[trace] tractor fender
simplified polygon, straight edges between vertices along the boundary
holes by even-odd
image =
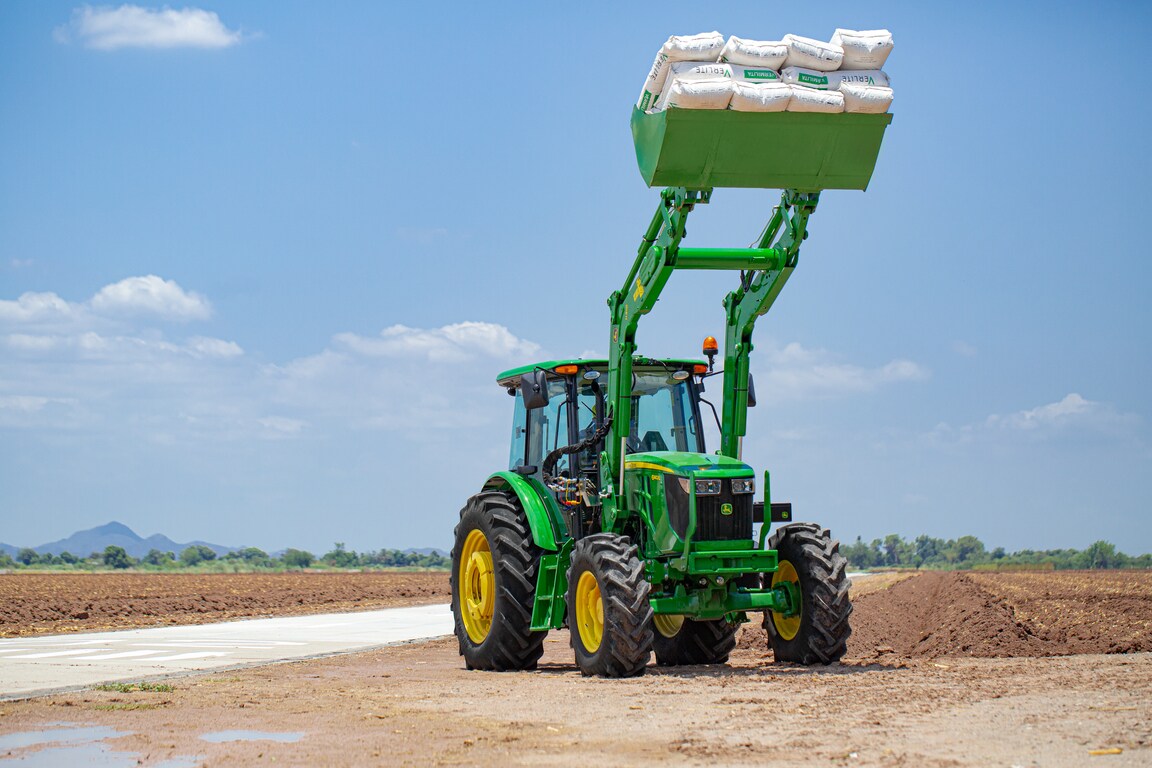
[[[560,511],[552,496],[542,484],[534,478],[527,478],[512,471],[502,471],[492,475],[484,484],[484,490],[511,490],[518,498],[528,520],[534,543],[542,549],[549,551],[557,551],[560,547],[558,543],[568,538]]]

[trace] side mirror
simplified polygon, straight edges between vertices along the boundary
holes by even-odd
[[[749,371],[747,385],[747,407],[756,407],[756,398],[753,375]]]
[[[547,380],[545,370],[535,370],[521,375],[520,388],[526,410],[532,410],[542,408],[548,404],[549,400]]]

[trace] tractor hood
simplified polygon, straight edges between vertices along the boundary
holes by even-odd
[[[672,451],[653,451],[628,454],[625,460],[625,470],[646,470],[681,475],[686,475],[690,472],[705,472],[723,477],[739,477],[752,476],[754,473],[751,467],[741,461],[722,455]]]

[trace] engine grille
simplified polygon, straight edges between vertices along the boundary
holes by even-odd
[[[696,496],[697,528],[693,538],[697,541],[717,541],[751,539],[753,534],[752,530],[753,494],[732,494],[730,479],[723,479],[720,495]],[[680,484],[680,478],[665,474],[666,503],[672,528],[682,540],[686,536],[688,521],[688,495]],[[721,511],[724,504],[732,504],[732,514],[724,515]]]

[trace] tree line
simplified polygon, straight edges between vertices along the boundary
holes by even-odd
[[[384,568],[446,569],[450,567],[450,558],[437,552],[425,554],[388,549],[359,553],[347,549],[343,543],[336,543],[332,550],[318,557],[309,551],[289,548],[275,557],[256,547],[247,547],[220,555],[205,545],[191,545],[178,554],[153,549],[140,559],[130,556],[123,547],[112,545],[83,557],[65,551],[58,554],[40,553],[30,548],[19,549],[15,557],[0,551],[0,569],[45,568],[64,570],[123,570],[128,569],[168,571],[195,568],[202,570],[299,570],[313,568],[363,569]]]
[[[896,534],[890,534],[884,538],[865,543],[860,536],[850,544],[842,544],[840,550],[853,569],[896,567],[940,569],[1046,568],[1057,569],[1091,569],[1152,568],[1152,553],[1133,556],[1118,551],[1111,542],[1095,541],[1083,550],[1070,549],[1038,550],[1026,549],[1010,553],[1000,546],[989,551],[981,540],[974,536],[962,536],[956,539],[943,539],[922,535],[910,541]]]
[[[220,555],[205,545],[191,545],[178,554],[153,549],[140,559],[132,557],[120,546],[111,546],[82,558],[65,551],[57,555],[41,554],[30,548],[20,549],[15,558],[0,552],[0,569],[45,568],[64,570],[117,570],[130,569],[167,571],[194,568],[205,570],[300,570],[312,568],[357,569],[392,568],[449,569],[451,558],[436,552],[424,554],[388,549],[358,553],[338,541],[330,551],[318,557],[306,550],[288,549],[275,557],[256,547],[247,547]],[[946,540],[923,535],[909,541],[895,533],[866,543],[860,536],[852,543],[842,544],[840,550],[853,570],[888,567],[942,569],[1022,568],[1089,569],[1152,568],[1152,553],[1133,556],[1120,552],[1108,541],[1096,541],[1084,549],[1024,550],[1008,553],[1001,546],[990,550],[975,535]]]

